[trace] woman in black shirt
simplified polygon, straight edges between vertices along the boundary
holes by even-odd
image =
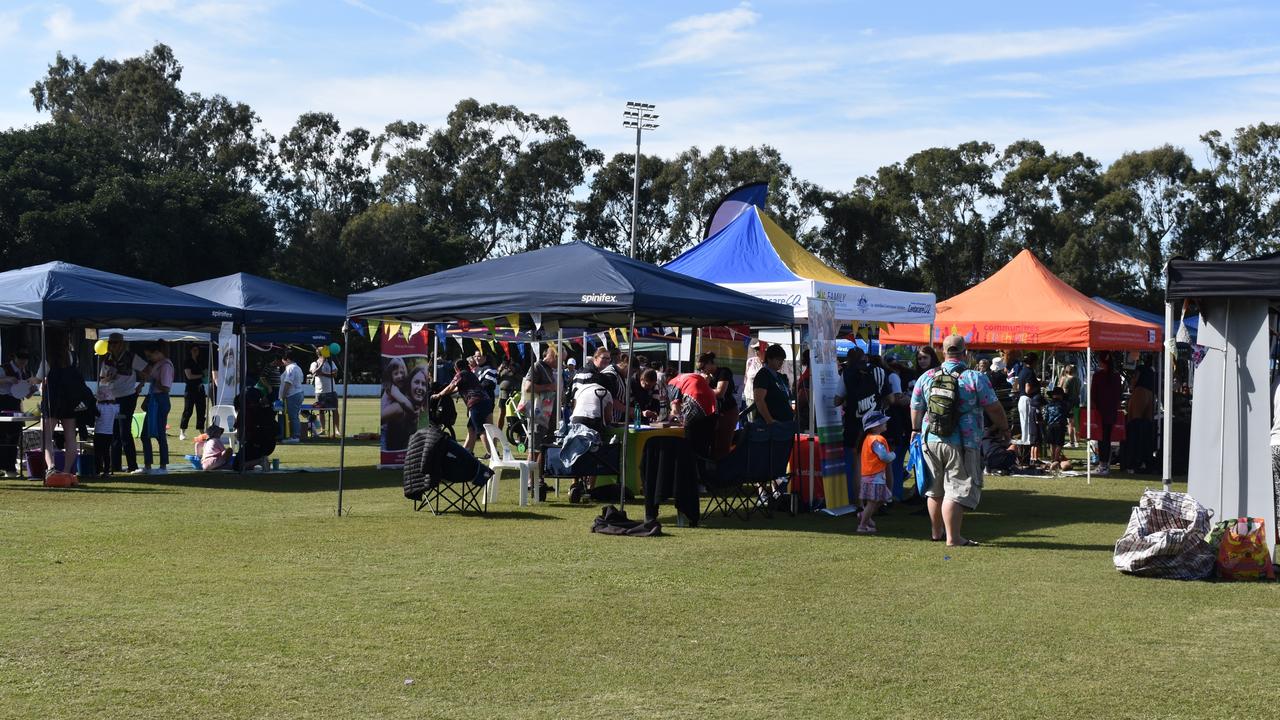
[[[185,433],[193,413],[195,414],[197,430],[205,428],[206,408],[206,396],[204,385],[207,366],[201,346],[193,343],[189,348],[189,354],[183,365],[183,378],[185,385],[183,410],[181,415],[179,439],[186,440]]]

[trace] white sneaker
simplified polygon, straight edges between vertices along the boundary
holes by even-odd
[[[186,440],[185,431],[180,431],[178,437],[179,440]]]
[[[150,468],[138,468],[128,473],[131,475],[143,475],[150,474],[151,471]]]

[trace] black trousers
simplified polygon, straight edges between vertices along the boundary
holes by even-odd
[[[1099,432],[1100,433],[1098,454],[1100,467],[1106,468],[1110,466],[1112,449],[1111,438],[1113,427],[1113,421],[1110,419],[1115,417],[1114,413],[1109,416],[1101,416],[1107,419],[1100,423]]]
[[[116,400],[121,408],[116,421],[114,439],[110,454],[112,471],[120,472],[126,469],[131,472],[137,469],[136,447],[132,433],[132,421],[137,405],[138,395],[133,394]]]
[[[112,460],[112,447],[114,443],[114,436],[101,433],[94,433],[93,438],[93,442],[96,474],[100,476],[111,474]]]
[[[22,429],[22,423],[0,423],[0,471],[14,471],[17,467]],[[21,401],[12,397],[0,397],[0,410],[21,411]]]
[[[202,385],[195,383],[188,383],[184,396],[184,404],[180,421],[180,430],[185,432],[189,426],[189,422],[194,412],[196,419],[196,429],[198,433],[204,432],[206,417],[206,395]]]

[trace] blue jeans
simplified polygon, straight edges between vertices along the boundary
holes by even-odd
[[[167,418],[171,408],[170,396],[166,393],[152,393],[146,396],[146,417],[142,434],[144,466],[151,467],[153,457],[151,439],[156,439],[159,449],[159,464],[162,468],[167,466],[169,459],[169,451],[166,432]]]
[[[294,439],[300,439],[301,435],[300,416],[301,406],[305,396],[305,392],[300,392],[295,394],[287,396],[285,400],[285,407],[286,421],[285,436]]]

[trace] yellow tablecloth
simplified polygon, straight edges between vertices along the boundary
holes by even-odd
[[[640,461],[643,456],[644,447],[648,440],[657,437],[684,437],[684,427],[653,427],[643,426],[638,430],[633,427],[624,428],[627,434],[627,445],[625,462],[626,482],[627,487],[637,494],[641,494],[642,486],[640,470]],[[624,429],[619,427],[610,429],[610,437],[619,437],[619,443]],[[597,486],[611,482],[616,482],[612,476],[602,476],[597,481]]]

